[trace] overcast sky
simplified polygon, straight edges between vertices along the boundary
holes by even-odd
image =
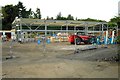
[[[11,4],[16,5],[18,2],[19,1],[23,2],[23,5],[26,6],[27,9],[32,8],[33,11],[35,11],[37,7],[41,9],[42,18],[46,18],[47,16],[52,17],[54,17],[55,18],[58,13],[61,12],[62,14],[62,16],[67,16],[68,14],[72,14],[71,15],[80,19],[89,18],[99,19],[109,21],[111,17],[112,19],[113,17],[118,15],[118,3],[120,0],[0,0],[0,6],[5,6],[3,5]]]

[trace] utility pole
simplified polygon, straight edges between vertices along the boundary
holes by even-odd
[[[89,34],[88,33],[88,24],[89,23],[85,22],[85,35]]]
[[[47,36],[47,21],[46,20],[44,21],[45,25],[45,36]]]
[[[21,13],[22,9],[20,7],[19,10],[19,16],[20,20],[18,33],[18,40],[22,41],[22,33],[21,35],[22,31],[22,17]]]
[[[66,33],[68,33],[68,21],[66,21]]]

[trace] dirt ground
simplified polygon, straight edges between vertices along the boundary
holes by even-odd
[[[20,44],[16,42],[12,43],[12,45],[10,48],[11,43],[9,42],[5,42],[3,43],[2,44],[2,77],[5,78],[118,78],[119,73],[118,72],[118,62],[114,61],[115,60],[108,61],[108,59],[110,59],[118,54],[119,48],[119,46],[117,45],[109,45],[109,47],[107,48],[102,48],[93,50],[81,51],[79,53],[75,54],[74,55],[75,45],[71,45],[67,42],[60,42],[48,44],[45,45],[47,46],[43,46],[43,44],[38,45],[37,43],[28,43]],[[75,47],[82,49],[92,45],[78,45]],[[7,59],[11,54],[14,57],[11,59]],[[10,49],[11,47],[11,51]]]

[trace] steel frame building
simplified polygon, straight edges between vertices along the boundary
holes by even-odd
[[[17,30],[16,31],[19,37],[20,35],[21,37],[21,33],[24,32],[44,32],[45,36],[47,36],[47,33],[50,32],[55,32],[57,33],[59,32],[72,33],[70,32],[74,33],[78,31],[81,32],[85,32],[85,34],[94,33],[92,34],[97,33],[102,33],[107,30],[108,30],[108,23],[106,22],[97,22],[83,21],[67,20],[51,20],[37,19],[21,18],[17,18],[13,21],[12,25],[13,23],[13,28]],[[49,28],[54,26],[55,28],[54,28],[50,29],[52,28]],[[55,29],[56,27],[58,29]]]

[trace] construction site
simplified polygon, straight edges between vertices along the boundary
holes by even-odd
[[[79,21],[65,20],[67,21],[57,20],[48,20],[32,19],[16,18],[13,23],[13,30],[9,31],[1,31],[2,35],[1,39],[2,49],[2,78],[118,78],[119,76],[118,68],[119,56],[118,52],[119,53],[120,52],[119,48],[120,48],[119,44],[117,44],[116,38],[118,34],[118,28],[117,24],[116,27],[112,28],[112,29],[108,27],[108,23],[106,22],[97,22]],[[7,40],[6,38],[6,33],[10,33],[11,35]],[[71,42],[70,36],[73,35],[73,42]],[[81,34],[76,34],[79,33]],[[90,42],[85,42],[88,41]]]

